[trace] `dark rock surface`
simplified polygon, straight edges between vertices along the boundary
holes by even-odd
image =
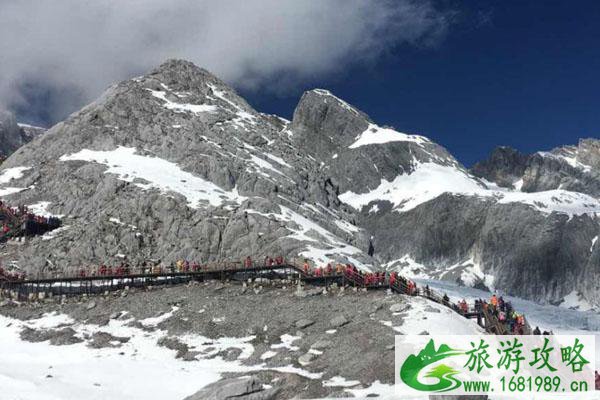
[[[477,163],[472,167],[471,172],[478,177],[484,178],[491,182],[494,182],[503,187],[514,187],[514,182],[518,181],[523,176],[527,166],[528,156],[510,147],[497,147],[490,155],[488,159]]]

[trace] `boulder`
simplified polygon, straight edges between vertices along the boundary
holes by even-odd
[[[306,353],[297,358],[300,365],[305,366],[313,362],[317,357],[317,355],[313,353]]]
[[[410,305],[405,303],[396,303],[391,306],[390,306],[389,310],[394,313],[403,312],[408,311],[406,310],[410,309]]]
[[[193,395],[185,398],[184,400],[275,400],[280,389],[274,388],[264,390],[262,384],[254,377],[242,377],[240,378],[231,378],[222,380],[211,384],[205,387]]]
[[[334,344],[329,340],[322,339],[314,343],[311,347],[313,349],[318,350],[322,350],[330,347]]]
[[[330,320],[330,325],[334,328],[338,328],[343,326],[349,323],[350,321],[346,319],[344,315],[339,315]]]
[[[303,329],[308,327],[314,324],[315,323],[313,320],[305,319],[301,319],[297,321],[296,322],[295,324],[296,328]]]

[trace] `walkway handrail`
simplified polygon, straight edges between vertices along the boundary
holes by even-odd
[[[157,278],[178,279],[182,277],[190,279],[199,279],[221,277],[235,273],[252,273],[282,270],[287,274],[296,274],[301,280],[313,282],[320,280],[326,284],[336,279],[342,284],[347,282],[356,287],[371,289],[388,288],[399,293],[414,296],[419,296],[445,306],[467,318],[477,317],[479,324],[484,317],[486,330],[501,334],[511,333],[505,323],[501,322],[493,313],[481,304],[477,308],[477,302],[474,310],[462,308],[428,286],[418,286],[412,281],[401,276],[385,277],[380,274],[371,275],[374,279],[368,281],[363,274],[345,265],[341,273],[319,274],[315,275],[305,272],[304,266],[294,259],[281,261],[277,263],[268,259],[263,263],[247,259],[232,261],[219,261],[202,264],[179,261],[176,266],[172,265],[165,267],[158,265],[131,267],[124,263],[117,267],[102,266],[91,270],[87,268],[78,269],[73,276],[55,276],[50,278],[38,277],[38,279],[26,278],[12,274],[0,273],[0,282],[4,286],[13,287],[25,287],[37,284],[44,285],[55,283],[65,284],[80,281],[132,279],[148,279]],[[531,334],[529,323],[525,319],[522,329],[524,333]]]

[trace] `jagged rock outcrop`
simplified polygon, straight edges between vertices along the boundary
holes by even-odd
[[[471,171],[474,175],[481,177],[504,187],[513,187],[524,192],[537,192],[560,189],[588,194],[596,197],[600,196],[600,139],[581,139],[577,146],[567,146],[559,147],[548,152],[539,152],[528,155],[523,154],[516,150],[508,147],[500,147],[495,149],[488,159],[474,165]]]
[[[477,176],[496,183],[502,187],[514,188],[515,182],[522,178],[527,167],[528,156],[510,147],[502,146],[496,148],[490,155],[488,159],[477,163],[472,167],[471,172]]]
[[[64,215],[64,227],[56,234],[31,240],[22,246],[4,246],[0,260],[11,260],[33,271],[41,269],[65,269],[104,262],[117,263],[126,257],[133,265],[151,259],[169,263],[180,258],[201,261],[282,254],[287,257],[305,257],[320,265],[332,260],[349,261],[363,267],[397,269],[409,275],[447,279],[475,286],[501,289],[509,293],[541,301],[559,302],[573,291],[600,306],[600,288],[596,287],[600,266],[598,180],[598,142],[584,139],[579,145],[527,156],[506,148],[498,149],[491,158],[469,171],[440,145],[421,136],[404,134],[375,124],[368,116],[327,91],[318,89],[304,93],[291,121],[258,112],[218,78],[186,61],[171,60],[144,76],[116,84],[94,102],[14,153],[0,169],[0,196],[11,203],[46,205],[49,213]]]
[[[295,144],[320,162],[324,169],[342,193],[347,191],[362,192],[375,189],[382,179],[391,180],[400,174],[412,172],[415,164],[421,162],[434,162],[444,165],[458,166],[458,162],[442,147],[424,137],[416,135],[407,135],[395,131],[391,128],[378,126],[365,114],[324,89],[315,89],[304,94],[295,110],[292,122],[288,130]],[[374,141],[384,141],[385,146],[368,145]]]
[[[15,116],[11,113],[0,109],[0,158],[3,158],[11,154],[20,147],[45,132],[45,129],[17,123]]]

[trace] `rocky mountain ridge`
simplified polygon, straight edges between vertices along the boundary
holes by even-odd
[[[170,60],[147,75],[113,85],[96,101],[14,153],[0,170],[0,195],[9,202],[33,205],[41,212],[64,216],[65,226],[59,233],[31,240],[21,246],[5,245],[0,256],[3,262],[13,262],[32,271],[74,269],[81,265],[120,261],[126,257],[132,264],[155,258],[169,263],[181,257],[202,261],[278,254],[309,259],[318,266],[330,261],[352,262],[363,268],[393,268],[411,276],[455,280],[468,285],[488,287],[535,300],[558,303],[570,295],[600,305],[600,289],[596,285],[600,256],[594,240],[600,234],[598,194],[593,183],[598,175],[598,142],[593,140],[547,155],[537,155],[543,162],[506,150],[469,171],[441,146],[422,136],[404,134],[376,124],[364,113],[325,90],[317,89],[304,93],[290,121],[256,111],[231,88],[206,71],[184,61]],[[372,243],[373,258],[367,254]],[[514,185],[522,177],[522,187]]]
[[[588,194],[596,197],[600,196],[600,140],[589,138],[580,140],[578,145],[559,147],[547,152],[542,151],[527,155],[508,147],[498,147],[491,154],[489,158],[474,165],[471,171],[474,175],[496,183],[500,186],[517,189],[526,192],[536,192],[559,189]]]

